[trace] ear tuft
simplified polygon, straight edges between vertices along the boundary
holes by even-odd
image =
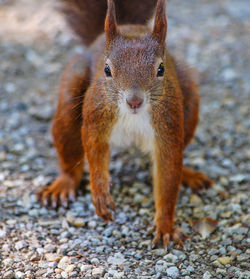
[[[166,8],[166,0],[158,0],[156,8],[155,20],[154,21],[154,26],[152,34],[161,44],[165,43],[166,35],[167,31],[167,27]]]
[[[108,7],[105,22],[105,32],[107,40],[108,41],[112,41],[119,33],[117,25],[115,7],[115,5],[113,0],[108,0]]]

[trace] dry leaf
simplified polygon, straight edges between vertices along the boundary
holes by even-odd
[[[217,227],[218,223],[218,221],[213,219],[209,217],[204,217],[206,218],[202,218],[195,221],[193,221],[193,230],[198,233],[200,234],[203,239],[207,238]]]

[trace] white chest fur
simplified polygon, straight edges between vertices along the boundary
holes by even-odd
[[[151,122],[150,115],[147,110],[143,110],[133,115],[131,112],[119,113],[118,120],[114,126],[112,131],[111,138],[111,144],[120,147],[125,148],[133,144],[135,145],[143,151],[148,153],[153,151],[154,141],[154,131],[152,127]]]

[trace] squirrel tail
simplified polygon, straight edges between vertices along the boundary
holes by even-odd
[[[61,4],[60,9],[65,16],[68,23],[71,28],[81,39],[83,43],[87,46],[91,44],[96,38],[100,34],[104,31],[104,23],[106,14],[107,6],[107,0],[60,0]],[[115,2],[117,13],[118,24],[145,24],[149,20],[152,15],[153,10],[156,4],[157,0],[115,0]]]

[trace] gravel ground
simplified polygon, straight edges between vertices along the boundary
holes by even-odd
[[[50,133],[51,119],[56,105],[58,78],[69,56],[82,49],[77,40],[70,32],[62,19],[51,7],[52,1],[47,0],[37,4],[30,0],[0,1],[0,166],[0,278],[185,278],[250,278],[249,267],[249,205],[250,151],[249,147],[250,135],[250,73],[249,69],[250,61],[250,8],[247,0],[191,0],[187,1],[175,0],[169,1],[168,8],[169,21],[168,44],[174,53],[196,67],[200,73],[201,93],[202,99],[200,123],[195,139],[187,151],[185,164],[205,172],[215,181],[215,187],[201,194],[192,194],[189,189],[182,189],[176,212],[176,223],[191,237],[185,244],[185,250],[177,250],[172,247],[167,251],[160,248],[151,250],[152,228],[154,209],[148,159],[134,152],[124,153],[114,152],[110,166],[114,184],[112,194],[117,207],[117,215],[114,222],[106,224],[95,215],[88,187],[83,187],[77,200],[67,211],[61,208],[57,211],[47,209],[36,203],[34,193],[40,187],[49,183],[57,176],[57,160]],[[207,216],[218,221],[217,229],[204,240],[192,229],[192,221]],[[89,176],[86,172],[84,186]]]

